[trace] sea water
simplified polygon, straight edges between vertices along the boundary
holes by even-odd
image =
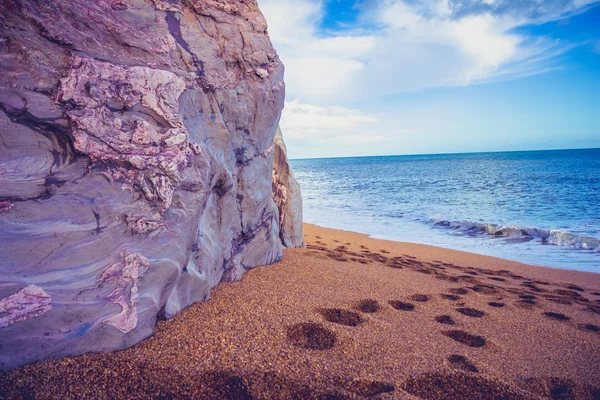
[[[538,265],[600,273],[600,149],[573,150],[366,157],[290,160],[293,171],[302,188],[304,221],[322,226],[365,233],[377,238],[425,244],[493,256]]]

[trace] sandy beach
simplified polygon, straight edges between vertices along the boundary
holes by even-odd
[[[168,321],[159,321],[155,336],[125,351],[46,361],[0,374],[0,398],[91,398],[95,399],[126,398],[334,399],[369,397],[387,399],[600,399],[600,275],[532,266],[499,259],[426,246],[372,239],[365,235],[304,224],[307,249],[286,249],[282,262],[247,272],[240,282],[223,284],[213,291],[211,301],[195,305]]]

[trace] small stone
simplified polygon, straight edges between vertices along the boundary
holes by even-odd
[[[257,68],[255,71],[256,74],[260,77],[264,79],[265,79],[269,76],[269,72],[265,69],[261,68]]]

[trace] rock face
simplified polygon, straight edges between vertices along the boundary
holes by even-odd
[[[280,219],[279,224],[280,230],[279,234],[282,242],[286,247],[305,247],[305,241],[302,226],[302,198],[299,184],[294,177],[289,165],[287,155],[287,151],[279,126],[276,132],[274,143],[274,166],[272,180],[273,198],[279,210]]]
[[[209,299],[210,290],[221,282],[237,280],[248,269],[280,260],[283,245],[302,246],[298,211],[299,192],[280,153],[283,144],[273,144],[284,100],[283,67],[269,40],[264,19],[255,0],[113,0],[82,1],[2,0],[0,4],[0,299],[0,371],[42,359],[129,347],[152,334],[157,318],[169,318],[191,304]],[[272,192],[273,153],[278,154],[276,169],[292,200],[285,201],[281,217]]]

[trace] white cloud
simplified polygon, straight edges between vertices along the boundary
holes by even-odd
[[[356,155],[379,143],[379,152],[386,152],[390,142],[401,143],[410,134],[413,142],[423,137],[414,133],[433,129],[429,118],[420,119],[417,124],[410,115],[374,118],[355,107],[377,110],[385,96],[433,88],[452,87],[514,79],[560,69],[559,57],[575,45],[550,38],[529,36],[516,28],[531,24],[538,24],[574,14],[583,7],[600,0],[537,0],[533,2],[501,0],[373,0],[361,11],[359,29],[350,30],[324,31],[320,26],[323,16],[323,0],[257,0],[267,20],[272,41],[286,67],[286,81],[287,99],[298,99],[287,103],[282,116],[281,125],[292,156],[311,156],[309,149],[320,149],[319,156],[328,155],[327,148],[354,146]],[[438,116],[445,111],[435,110]]]
[[[368,154],[370,150],[374,150],[373,146],[387,143],[398,142],[399,138],[412,136],[418,133],[413,129],[409,129],[405,126],[367,114],[359,110],[336,106],[324,107],[306,104],[294,100],[285,104],[280,124],[288,149],[291,158],[323,156],[329,154],[346,154],[363,155]]]
[[[306,104],[302,104],[297,100],[285,104],[280,124],[288,141],[304,141],[308,139],[315,139],[319,141],[330,140],[333,138],[341,138],[345,136],[349,137],[364,129],[364,124],[373,124],[378,122],[377,118],[365,114],[358,110],[335,106],[329,107],[322,107]]]
[[[514,33],[513,29],[531,23],[539,23],[558,18],[597,0],[564,0],[558,7],[553,3],[510,3],[499,1],[472,1],[465,5],[448,0],[423,0],[419,2],[396,0],[383,1],[362,16],[364,24],[378,27],[370,32],[336,32],[332,38],[319,36],[319,24],[323,16],[322,3],[315,0],[259,0],[260,6],[268,21],[270,35],[286,67],[286,79],[289,97],[315,104],[345,103],[392,94],[438,87],[461,86],[498,79],[511,79],[543,72],[557,68],[551,61],[572,47],[568,44],[542,37],[535,40],[523,34]]]

